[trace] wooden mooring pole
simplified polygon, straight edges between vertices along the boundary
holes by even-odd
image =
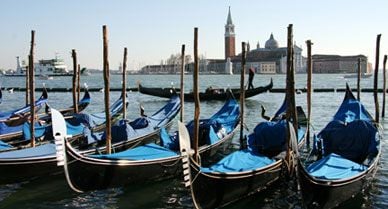
[[[184,76],[185,58],[185,46],[183,43],[181,50],[181,62],[180,79],[180,95],[181,105],[180,116],[180,120],[183,124],[184,120]]]
[[[123,109],[123,118],[125,121],[127,113],[126,110],[126,77],[127,59],[127,49],[125,46],[124,50],[123,61],[122,78],[122,91]]]
[[[380,48],[380,44],[381,34],[379,34],[377,35],[376,44],[376,55],[375,64],[374,81],[374,92],[375,110],[375,122],[378,123],[379,123],[379,111],[378,94],[378,76],[379,60]]]
[[[382,116],[384,119],[385,115],[385,108],[386,92],[386,69],[387,55],[385,55],[383,61],[383,97],[382,112]]]
[[[307,40],[306,42],[307,46],[307,124],[306,139],[307,147],[310,147],[310,131],[311,113],[311,104],[312,84],[312,54],[311,47],[313,43],[312,44],[311,40]]]
[[[244,149],[245,147],[245,142],[243,133],[244,127],[244,110],[245,92],[245,88],[244,84],[245,80],[245,74],[246,56],[246,43],[244,42],[242,42],[242,59],[241,63],[240,82],[240,125],[240,149]]]
[[[81,67],[80,69],[80,64],[78,64],[77,73],[77,107],[80,101],[80,93],[81,89],[80,85],[81,87],[80,82],[80,76],[81,72],[80,74]]]
[[[34,54],[35,36],[35,32],[33,29],[31,32],[31,42],[29,60],[29,70],[28,68],[29,74],[29,86],[30,94],[29,92],[30,100],[30,129],[31,143],[31,147],[35,147],[35,132],[34,128],[35,120],[35,108],[34,93],[35,89],[34,82],[34,62],[33,64],[34,58]]]
[[[73,68],[72,86],[72,90],[73,104],[74,113],[78,113],[77,95],[77,57],[75,49],[72,49]]]
[[[357,82],[357,100],[361,101],[360,100],[360,94],[361,90],[360,86],[361,78],[361,58],[358,58],[358,67]]]
[[[286,81],[287,85],[287,92],[286,96],[287,100],[287,120],[292,122],[293,123],[293,127],[289,127],[287,123],[288,130],[290,130],[290,128],[294,128],[295,133],[297,134],[297,129],[298,123],[296,114],[295,97],[295,91],[294,68],[294,57],[293,34],[293,26],[291,23],[288,27],[288,31],[287,52],[287,77]],[[291,153],[290,147],[291,143],[290,138],[291,140],[290,132],[288,131],[287,135],[288,135],[286,142],[287,151],[286,154],[286,162],[290,165],[291,161],[290,160],[290,151]],[[291,165],[289,168],[291,169]]]
[[[106,139],[106,152],[107,154],[111,154],[111,120],[109,106],[110,97],[109,92],[110,87],[109,80],[109,71],[108,50],[108,33],[106,25],[103,25],[103,63],[104,91],[104,96],[106,123],[106,135],[105,133]]]
[[[194,28],[194,64],[193,81],[193,85],[194,93],[193,91],[194,97],[195,106],[194,117],[194,132],[193,136],[194,140],[194,159],[199,163],[198,143],[199,137],[199,126],[200,106],[199,94],[198,79],[199,70],[198,49],[198,28]]]

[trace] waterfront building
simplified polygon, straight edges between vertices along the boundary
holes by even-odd
[[[313,73],[357,73],[358,71],[358,59],[361,59],[361,69],[362,73],[370,73],[371,71],[371,65],[368,61],[367,57],[363,55],[348,56],[330,55],[314,55],[312,56],[313,66]]]

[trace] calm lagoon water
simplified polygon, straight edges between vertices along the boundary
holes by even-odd
[[[193,208],[190,193],[184,188],[180,178],[144,185],[137,185],[78,194],[71,191],[62,175],[41,178],[14,184],[0,185],[0,208],[43,208],[48,209],[73,208]],[[300,196],[290,183],[281,181],[266,190],[230,205],[226,208],[301,208]],[[388,177],[387,166],[388,160],[386,144],[387,139],[384,138],[381,162],[375,179],[370,187],[347,204],[341,208],[388,208]],[[344,92],[333,92],[329,93],[313,93],[313,99],[312,120],[315,132],[319,132],[331,118],[340,104],[344,96]],[[277,93],[265,93],[246,100],[245,119],[248,129],[252,130],[258,122],[263,121],[260,116],[260,105],[265,105],[268,114],[274,113],[283,100],[285,94]],[[139,114],[139,105],[142,104],[149,115],[168,101],[160,98],[143,95],[137,92],[129,92],[128,118],[136,118]],[[179,87],[179,75],[129,75],[127,84],[131,87],[135,87],[139,81],[146,86],[162,87],[171,86]],[[344,88],[347,81],[351,87],[356,87],[356,78],[344,79],[342,75],[336,74],[313,75],[313,88]],[[199,81],[201,91],[209,86],[220,87],[239,87],[240,75],[201,75]],[[3,91],[3,102],[0,106],[2,112],[24,105],[24,92],[11,93]],[[70,106],[72,102],[71,92],[61,93],[49,92],[49,102],[52,107],[60,108]],[[271,77],[274,79],[274,88],[285,88],[285,75],[255,75],[254,86],[267,85]],[[71,77],[56,77],[52,80],[36,80],[36,87],[41,87],[44,82],[48,88],[59,87],[71,88]],[[92,104],[85,110],[89,113],[103,111],[103,94],[99,92],[91,92]],[[81,82],[86,83],[90,87],[103,88],[103,74],[95,74],[90,76],[81,76]],[[224,103],[220,102],[202,102],[201,107],[201,116],[206,117],[215,112]],[[18,78],[0,77],[1,87],[13,87],[24,86],[24,78]],[[374,115],[374,102],[372,93],[363,93],[360,98],[372,115]],[[185,103],[185,121],[193,119],[194,103]],[[296,88],[302,88],[306,86],[306,74],[296,74]],[[119,88],[121,84],[120,75],[111,75],[111,86]],[[297,94],[297,104],[306,108],[306,94]],[[187,92],[192,89],[192,75],[185,75],[185,88]],[[366,88],[373,88],[373,78],[362,79],[361,87]],[[386,137],[388,130],[388,119],[382,119],[382,124]],[[111,101],[119,97],[120,92],[111,92]],[[234,138],[234,144],[238,144],[238,139]],[[379,95],[381,104],[383,95]],[[177,129],[175,124],[171,129]],[[380,79],[380,86],[382,86],[382,79]]]

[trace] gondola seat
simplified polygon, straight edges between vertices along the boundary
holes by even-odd
[[[311,164],[307,168],[307,170],[311,176],[314,176],[315,178],[322,179],[330,180],[343,179],[349,178],[358,174],[366,170],[367,168],[366,166],[357,163],[347,159],[335,153],[331,153],[323,158]]]
[[[177,153],[154,143],[150,143],[148,144],[124,151],[111,154],[93,155],[89,155],[92,157],[102,159],[108,159],[113,160],[111,159],[120,160],[151,160],[160,158],[173,157],[178,155]]]
[[[258,169],[266,166],[271,164],[275,162],[275,160],[248,150],[237,151],[232,153],[225,157],[220,161],[210,167],[201,167],[201,172],[218,172],[222,173],[227,172],[239,172],[250,171]]]

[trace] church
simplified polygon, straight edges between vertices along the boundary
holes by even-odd
[[[287,47],[279,47],[279,43],[271,32],[269,39],[265,43],[264,47],[261,47],[259,42],[257,42],[256,49],[250,49],[249,41],[247,45],[247,52],[246,67],[247,69],[251,68],[255,69],[255,73],[269,74],[282,73],[286,73]],[[224,39],[225,41],[225,59],[208,59],[206,69],[208,72],[232,74],[241,72],[241,53],[236,54],[235,31],[235,27],[233,23],[230,8],[229,9],[225,29]],[[302,49],[294,44],[294,57],[295,69],[297,73],[302,73],[306,72],[306,58],[302,56]]]
[[[256,49],[250,49],[249,41],[247,45],[247,50],[246,69],[253,68],[256,73],[265,74],[286,73],[287,51],[287,47],[279,47],[279,44],[274,35],[271,33],[268,40],[265,43],[264,47],[259,46],[261,45],[257,41]],[[239,74],[241,71],[241,53],[236,54],[236,40],[235,25],[233,24],[230,7],[229,8],[224,35],[225,59],[211,59],[207,58],[199,61],[199,69],[201,74]],[[147,74],[175,74],[179,73],[180,65],[178,63],[171,65],[148,65],[143,67],[140,71],[140,73]],[[302,56],[302,49],[294,44],[294,57],[295,71],[298,73],[306,73],[306,58]],[[194,63],[188,63],[186,66],[186,72],[193,72],[194,67]]]

